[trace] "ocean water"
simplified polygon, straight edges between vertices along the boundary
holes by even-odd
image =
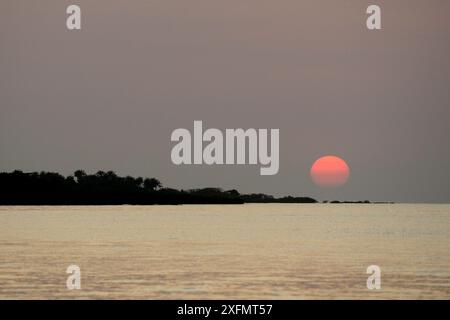
[[[450,299],[450,205],[381,204],[377,205],[341,204],[251,204],[245,205],[158,206],[0,207],[0,299],[295,299]],[[381,290],[369,290],[366,285],[367,277],[366,270],[369,265],[378,265],[381,269]],[[74,264],[81,268],[81,290],[66,289],[67,267]]]

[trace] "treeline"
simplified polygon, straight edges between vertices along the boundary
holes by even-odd
[[[308,197],[290,197],[276,198],[270,195],[260,194],[242,195],[236,190],[225,191],[219,188],[209,188],[186,190],[178,190],[164,187],[157,178],[136,178],[129,176],[121,177],[112,171],[99,171],[94,174],[88,174],[82,170],[78,170],[72,175],[65,177],[59,173],[47,172],[36,172],[26,173],[17,170],[9,173],[5,172],[0,173],[0,205],[114,205],[129,204],[140,205],[163,204],[232,204],[255,203],[314,203],[318,201]]]

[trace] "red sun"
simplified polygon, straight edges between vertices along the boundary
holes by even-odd
[[[316,185],[323,187],[335,187],[340,186],[346,183],[349,177],[349,168],[346,162],[342,159],[338,157],[334,156],[323,156],[314,162],[310,170],[310,174],[313,181]]]

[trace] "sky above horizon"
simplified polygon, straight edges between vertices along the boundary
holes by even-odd
[[[0,5],[0,171],[57,171],[68,175],[81,168],[89,172],[113,170],[122,175],[158,177],[165,186],[180,188],[214,187],[235,188],[244,193],[309,196],[322,200],[358,200],[450,203],[450,0],[347,1],[245,0],[214,1],[206,0],[116,0],[42,1],[2,0]],[[202,120],[205,128],[280,128],[280,172],[274,176],[259,176],[259,166],[175,166],[171,161],[171,132],[178,128],[193,129],[193,120]],[[345,159],[350,169],[350,177],[345,185],[335,188],[322,188],[312,182],[308,172],[314,161],[325,155],[335,155]],[[66,6],[77,3],[82,8],[82,31],[66,30]],[[382,7],[382,31],[369,31],[366,27],[366,9],[372,3]]]

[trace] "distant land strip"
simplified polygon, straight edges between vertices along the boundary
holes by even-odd
[[[318,201],[310,197],[301,197],[287,196],[278,198],[273,196],[260,193],[256,194],[240,194],[236,189],[224,190],[220,188],[207,188],[184,190],[180,190],[164,187],[158,179],[126,176],[122,177],[111,171],[99,171],[94,174],[88,174],[82,170],[78,170],[72,175],[66,177],[58,173],[52,172],[32,172],[26,173],[19,170],[11,172],[0,172],[0,205],[137,205],[168,205],[191,204],[233,204],[256,203],[317,203]],[[344,203],[370,203],[368,200],[359,202],[341,202]],[[329,203],[342,203],[336,200]]]
[[[255,203],[317,203],[315,199],[308,197],[289,197],[276,198],[270,195],[262,194],[252,194],[244,195],[233,189],[225,191],[220,188],[208,188],[185,190],[180,190],[164,187],[158,179],[126,176],[122,177],[111,171],[99,171],[94,174],[88,174],[82,170],[78,170],[72,175],[66,177],[58,173],[50,172],[33,172],[27,173],[17,170],[9,173],[5,172],[0,173],[0,205],[121,205],[125,204],[136,205],[142,205],[165,204],[169,205],[186,204],[232,204]]]

